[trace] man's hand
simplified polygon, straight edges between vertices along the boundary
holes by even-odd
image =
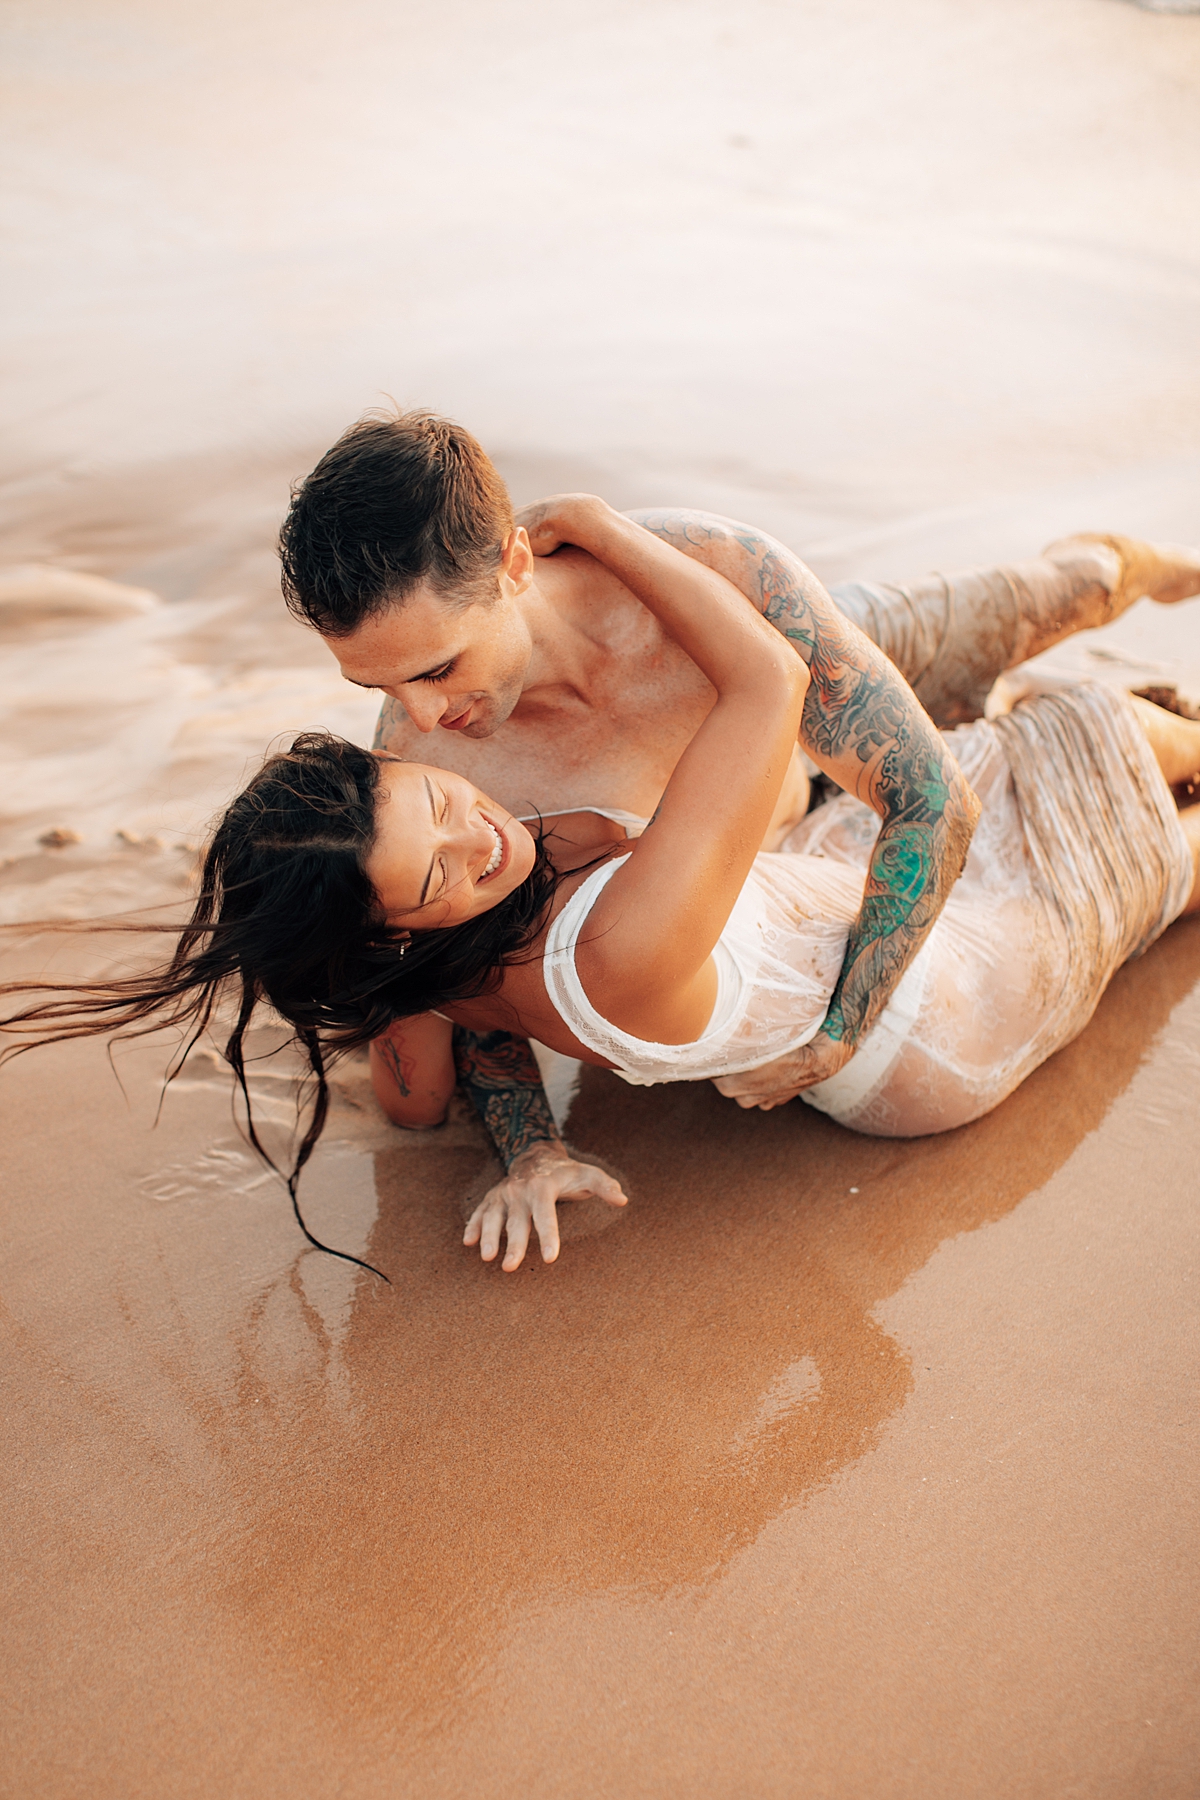
[[[835,1074],[851,1060],[855,1047],[818,1032],[808,1045],[751,1071],[715,1079],[714,1084],[724,1096],[734,1098],[743,1109],[758,1108],[765,1111],[789,1101],[805,1089],[820,1083]]]
[[[502,1268],[510,1272],[522,1265],[532,1228],[536,1230],[544,1263],[556,1261],[560,1246],[556,1204],[561,1200],[595,1197],[619,1208],[628,1202],[618,1182],[599,1167],[575,1160],[560,1141],[539,1143],[513,1160],[506,1178],[490,1189],[471,1215],[462,1238],[466,1246],[480,1245],[481,1259],[492,1262],[498,1253],[502,1230],[507,1238]]]

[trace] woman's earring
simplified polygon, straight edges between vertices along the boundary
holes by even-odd
[[[398,953],[400,957],[404,956],[411,942],[411,933],[406,931],[399,935],[398,944]]]

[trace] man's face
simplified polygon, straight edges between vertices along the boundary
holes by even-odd
[[[454,607],[422,585],[405,601],[370,620],[348,637],[326,640],[347,679],[397,699],[419,731],[430,732],[439,726],[477,739],[489,736],[507,719],[521,697],[534,646],[520,603],[522,589],[501,573],[499,597],[463,608]]]

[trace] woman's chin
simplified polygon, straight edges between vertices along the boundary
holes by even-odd
[[[502,849],[501,860],[494,874],[477,882],[475,891],[477,900],[487,902],[480,910],[487,910],[509,895],[527,879],[536,862],[536,842],[527,827],[519,819],[499,813],[488,818],[499,837]]]
[[[527,867],[524,860],[514,855],[494,885],[490,882],[476,886],[475,903],[469,916],[474,917],[493,909],[519,888],[532,870],[534,858],[530,856]]]

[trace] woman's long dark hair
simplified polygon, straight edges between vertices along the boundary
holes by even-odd
[[[5,997],[39,995],[43,998],[0,1021],[0,1033],[22,1037],[0,1059],[40,1044],[111,1033],[125,1039],[171,1026],[183,1030],[183,1043],[168,1068],[167,1081],[174,1079],[226,996],[236,1005],[235,1023],[223,1049],[245,1103],[248,1141],[285,1181],[298,1224],[311,1245],[380,1274],[373,1266],[321,1243],[308,1231],[297,1201],[297,1181],[324,1128],[329,1106],[327,1071],[331,1058],[367,1044],[398,1020],[490,993],[499,986],[505,964],[520,957],[535,939],[558,880],[539,836],[535,866],[525,881],[494,907],[457,926],[410,934],[390,928],[364,867],[374,840],[380,762],[369,753],[329,733],[305,733],[286,752],[272,756],[222,816],[202,859],[198,898],[168,963],[133,976],[89,983],[9,983],[0,988]],[[256,1011],[265,1003],[292,1026],[315,1083],[315,1101],[290,1174],[285,1176],[259,1140],[245,1070],[245,1037]],[[115,924],[82,930],[170,930],[166,925]]]

